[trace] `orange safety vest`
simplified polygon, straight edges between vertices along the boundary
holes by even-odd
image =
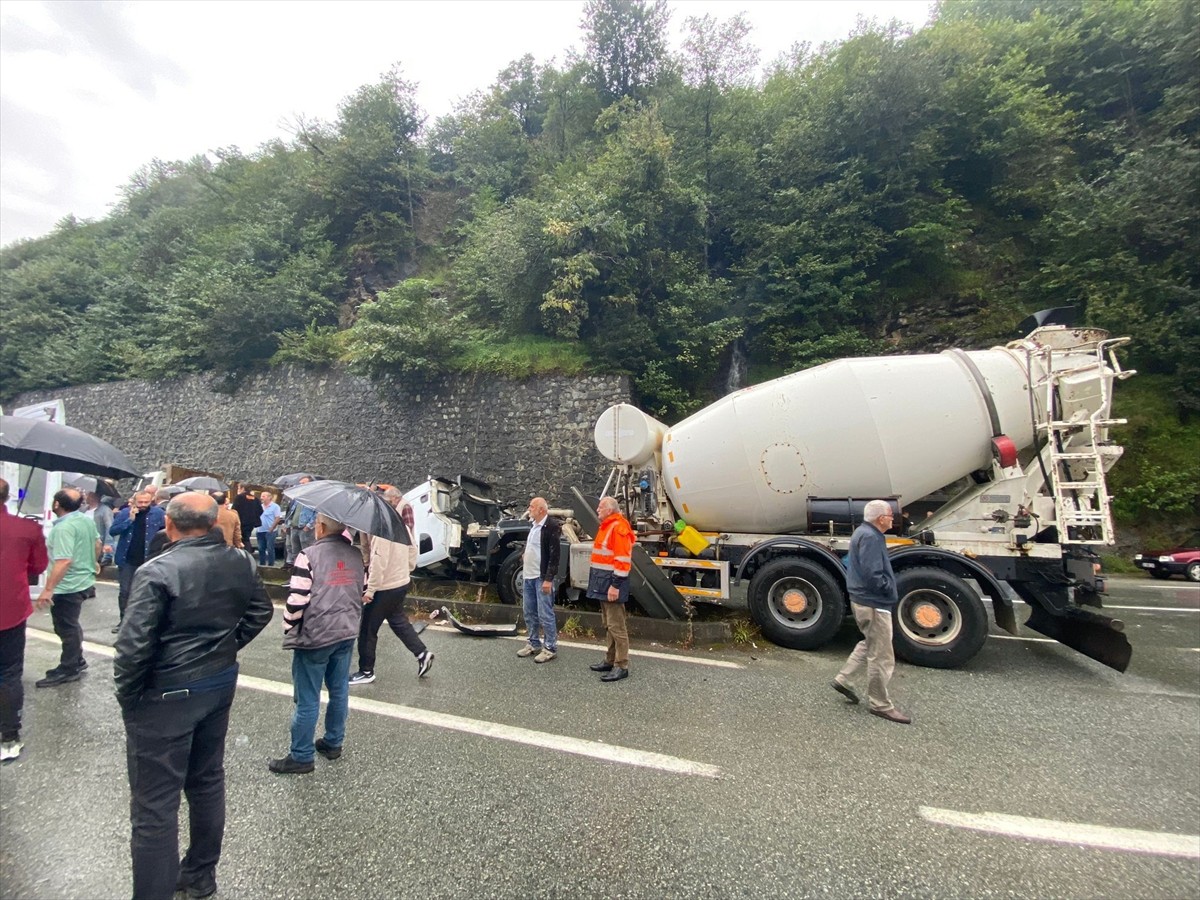
[[[634,539],[633,531],[629,523],[618,511],[609,515],[600,525],[594,542],[590,560],[591,568],[606,571],[611,571],[614,578],[629,578],[631,567],[631,556]]]

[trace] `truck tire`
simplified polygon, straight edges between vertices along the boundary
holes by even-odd
[[[835,635],[844,619],[847,608],[845,596],[832,576],[817,563],[794,557],[785,557],[769,561],[759,569],[751,579],[748,592],[748,603],[751,616],[766,638],[779,645],[793,649],[808,650],[821,647]]]
[[[497,587],[499,596],[502,603],[512,605],[521,605],[523,598],[523,547],[519,547],[510,552],[499,567],[497,575]]]
[[[937,568],[921,567],[900,572],[897,576],[897,590],[899,602],[894,612],[893,644],[897,655],[911,664],[934,668],[955,668],[964,664],[974,656],[985,642],[988,630],[987,613],[981,599],[967,583],[952,573]]]

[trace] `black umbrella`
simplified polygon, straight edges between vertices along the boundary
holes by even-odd
[[[64,484],[74,487],[87,493],[94,493],[101,497],[106,496],[118,499],[120,494],[112,483],[102,478],[74,473],[64,475],[62,480]]]
[[[189,490],[200,491],[214,491],[227,492],[230,486],[216,478],[208,476],[194,476],[179,481],[176,484]]]
[[[47,421],[4,415],[0,419],[0,459],[50,471],[68,471],[115,478],[131,477],[139,474],[133,463],[119,450],[104,440],[75,428]]]
[[[306,478],[312,481],[318,480],[318,476],[303,472],[282,475],[273,482],[274,485],[283,489],[291,488],[298,485],[302,479]]]
[[[315,481],[309,484],[299,485],[283,490],[286,496],[325,515],[359,531],[399,543],[411,544],[408,531],[399,514],[381,494],[349,483],[334,481]]]

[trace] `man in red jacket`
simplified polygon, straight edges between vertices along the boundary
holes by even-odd
[[[20,720],[23,703],[23,687],[22,683],[26,622],[33,611],[29,586],[48,567],[48,554],[41,527],[37,522],[12,515],[8,512],[9,483],[0,478],[0,761],[15,760],[20,754],[23,746],[20,740]]]

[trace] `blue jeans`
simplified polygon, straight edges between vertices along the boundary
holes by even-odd
[[[554,653],[557,649],[557,632],[552,593],[541,590],[542,578],[523,578],[523,612],[528,634],[529,644],[535,648],[545,647]]]
[[[298,762],[312,762],[315,756],[314,734],[319,715],[321,685],[328,687],[329,699],[326,711],[324,740],[332,747],[339,747],[343,744],[348,710],[349,669],[355,640],[351,638],[330,646],[317,649],[298,649],[294,651],[292,669],[294,689],[294,709],[291,725],[291,757]]]
[[[259,564],[265,566],[273,566],[276,561],[276,555],[275,536],[274,532],[269,531],[265,532],[256,532],[258,550]]]

